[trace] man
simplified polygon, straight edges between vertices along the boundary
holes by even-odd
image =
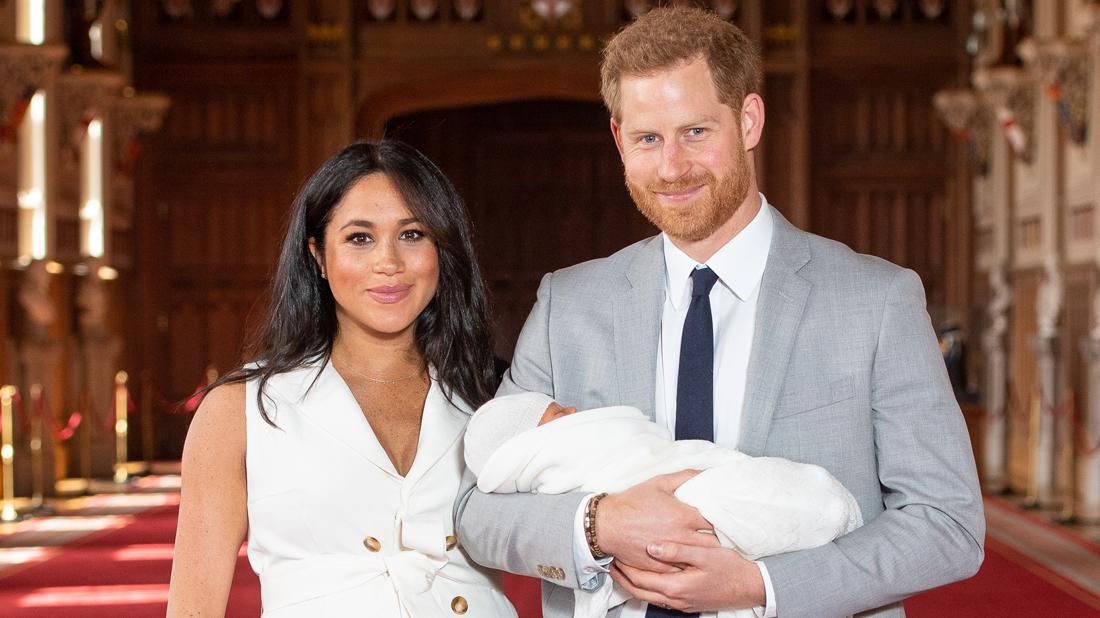
[[[457,503],[460,537],[471,556],[482,564],[544,579],[543,605],[546,618],[572,615],[572,588],[592,589],[607,572],[637,598],[622,609],[621,618],[683,615],[667,609],[701,612],[750,607],[763,616],[902,616],[903,597],[975,574],[983,557],[984,520],[971,447],[925,310],[923,287],[915,273],[793,228],[757,191],[752,151],[760,142],[764,120],[759,52],[740,30],[709,13],[692,9],[657,9],[640,18],[609,42],[601,68],[603,96],[612,115],[611,129],[624,164],[627,186],[638,207],[663,233],[607,257],[546,275],[499,394],[534,390],[581,409],[618,404],[634,405],[675,431],[677,439],[707,439],[754,456],[775,456],[824,466],[857,498],[866,525],[823,547],[750,561],[716,543],[706,521],[671,495],[693,472],[664,475],[614,495],[488,495],[472,490]]]

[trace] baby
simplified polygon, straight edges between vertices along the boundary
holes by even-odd
[[[749,559],[824,545],[862,525],[860,510],[853,496],[822,467],[771,457],[753,457],[701,440],[675,441],[666,429],[657,425],[634,407],[620,406],[592,409],[578,414],[576,408],[565,407],[541,393],[525,393],[495,398],[478,409],[468,424],[465,440],[465,460],[478,479],[479,490],[489,493],[514,493],[617,492],[658,475],[690,469],[703,470],[676,490],[676,498],[693,507],[712,524],[720,542]],[[630,597],[608,579],[600,589],[591,592],[575,590],[575,618],[602,618],[609,610]],[[755,616],[750,609],[718,612],[719,618]]]

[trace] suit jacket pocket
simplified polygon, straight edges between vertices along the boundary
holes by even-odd
[[[777,419],[793,416],[820,409],[852,398],[855,394],[855,381],[853,376],[847,375],[832,380],[823,382],[809,381],[803,386],[797,386],[788,389],[784,392],[773,418]]]

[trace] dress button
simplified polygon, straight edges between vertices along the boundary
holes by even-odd
[[[448,551],[453,550],[457,546],[458,542],[457,536],[453,535],[448,535],[446,538],[446,548]]]
[[[464,597],[460,596],[456,596],[452,601],[451,606],[453,612],[457,615],[461,615],[465,614],[468,610],[468,603]]]
[[[363,545],[369,550],[373,552],[378,552],[381,548],[381,544],[374,536],[369,536],[363,540]]]

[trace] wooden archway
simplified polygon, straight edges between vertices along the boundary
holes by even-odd
[[[565,68],[538,70],[521,69],[475,70],[440,78],[435,77],[389,85],[366,94],[358,108],[356,135],[362,138],[375,139],[382,137],[386,122],[395,117],[416,112],[497,103],[505,103],[541,99],[554,99],[584,101],[599,101],[599,80],[594,71]]]

